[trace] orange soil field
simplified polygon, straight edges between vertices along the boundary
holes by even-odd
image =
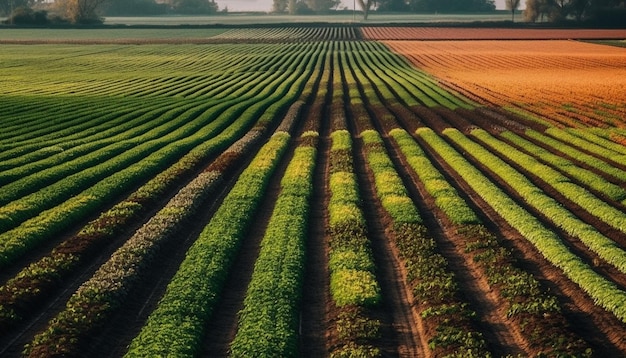
[[[602,127],[613,126],[626,127],[626,105],[623,100],[626,93],[626,49],[572,41],[429,41],[422,42],[386,41],[387,45],[397,52],[406,56],[417,66],[432,74],[445,84],[462,92],[481,103],[518,107],[541,116],[555,125],[573,127],[585,126]]]
[[[366,38],[374,40],[499,40],[545,40],[568,39],[622,39],[626,38],[626,30],[622,29],[521,29],[499,28],[466,28],[460,27],[456,28],[428,27],[366,27],[361,29]]]

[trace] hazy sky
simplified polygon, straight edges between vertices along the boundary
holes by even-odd
[[[273,0],[216,0],[220,9],[223,9],[224,7],[228,7],[229,11],[270,11],[272,7]],[[347,0],[342,0],[342,7],[347,7],[352,10],[353,5],[353,1]],[[496,6],[499,9],[505,9],[504,0],[495,0]]]

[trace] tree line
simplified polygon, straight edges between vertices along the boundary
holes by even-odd
[[[47,0],[0,0],[0,15],[10,16],[10,23],[47,23],[52,22],[87,23],[102,22],[101,16],[149,16],[171,14],[214,14],[219,11],[217,3],[213,0],[57,0],[50,4]],[[504,0],[514,19],[515,12],[524,1],[526,6],[524,13],[525,20],[531,22],[558,22],[567,20],[584,21],[594,21],[605,25],[626,23],[626,0]],[[457,13],[488,12],[496,10],[494,0],[356,0],[366,20],[370,11],[406,13]],[[322,14],[337,10],[342,0],[273,0],[272,11],[276,13],[303,14]],[[48,11],[54,15],[48,17]]]
[[[606,24],[619,22],[623,24],[626,22],[626,1],[620,0],[526,0],[526,7],[524,14],[526,21],[534,22],[541,21],[559,22],[570,19],[580,22],[586,20],[601,22]]]

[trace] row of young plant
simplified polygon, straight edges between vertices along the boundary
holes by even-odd
[[[22,319],[25,313],[23,309],[43,300],[49,294],[82,263],[85,262],[111,240],[122,232],[153,205],[166,193],[210,158],[217,155],[227,148],[235,139],[242,136],[252,124],[256,115],[255,107],[251,111],[245,112],[227,128],[214,138],[204,142],[192,150],[173,165],[160,173],[122,201],[103,213],[96,219],[90,222],[77,233],[57,246],[47,255],[23,269],[14,277],[0,287],[0,331],[4,331]],[[269,123],[260,122],[244,139],[237,142],[223,155],[219,156],[212,165],[219,172],[226,173],[235,165],[241,156],[249,150],[252,140],[257,138]]]
[[[375,342],[380,336],[380,321],[372,318],[368,313],[368,309],[377,306],[381,302],[380,288],[376,275],[376,267],[373,260],[366,224],[360,205],[360,194],[354,171],[351,133],[345,129],[336,129],[331,134],[332,142],[329,157],[329,175],[328,182],[330,194],[328,206],[328,224],[330,287],[331,298],[338,311],[333,319],[332,329],[337,338],[330,350],[331,357],[348,357],[352,356],[373,357],[380,356],[381,352]]]
[[[377,279],[365,221],[360,205],[360,197],[353,164],[352,138],[347,129],[344,97],[358,96],[358,91],[354,93],[355,84],[351,86],[343,79],[340,58],[346,55],[341,51],[341,42],[334,42],[332,95],[330,112],[331,146],[328,159],[328,174],[327,181],[329,194],[328,217],[326,224],[329,252],[330,293],[334,308],[328,316],[330,332],[328,349],[331,357],[376,357],[382,354],[376,342],[380,337],[381,322],[372,315],[371,309],[375,309],[380,303],[380,287]]]
[[[390,52],[382,43],[369,42],[367,43],[354,43],[353,46],[359,49],[355,54],[362,70],[366,71],[370,80],[376,83],[380,81],[390,88],[400,100],[410,107],[421,103],[429,107],[440,106],[453,109],[458,107],[471,108],[472,104],[468,101],[443,89],[430,77],[425,73],[418,70],[407,62],[407,60]],[[391,98],[383,93],[382,98]]]
[[[398,128],[395,118],[377,97],[365,96],[370,105],[374,106],[379,118],[380,125],[387,129],[406,160],[416,173],[437,206],[456,227],[457,233],[466,240],[465,249],[486,276],[489,284],[499,295],[499,300],[506,310],[507,320],[512,320],[516,328],[534,350],[544,354],[589,355],[590,351],[585,343],[566,329],[566,322],[556,298],[541,290],[538,281],[531,275],[515,266],[512,254],[503,248],[497,238],[487,230],[475,213],[465,202],[458,193],[432,164],[423,151],[407,132]],[[388,159],[381,139],[375,131],[365,131],[363,135],[367,156],[376,179],[376,185],[383,206],[393,219],[393,210],[384,201],[385,197],[391,198],[402,188],[400,179],[394,180],[386,173],[395,173],[392,162]],[[400,93],[395,91],[395,96],[385,97],[388,92],[380,87],[389,86],[388,81],[369,81],[375,74],[357,67],[355,72],[363,71],[359,83],[363,88],[376,87],[377,93],[384,98],[386,106],[397,104],[399,100],[404,100]],[[361,121],[364,128],[368,127],[368,121]],[[367,113],[362,113],[359,117],[367,118]],[[421,232],[415,228],[414,233]]]
[[[499,134],[499,136],[537,158],[541,161],[553,166],[569,176],[577,180],[586,186],[604,195],[611,200],[626,205],[626,189],[610,182],[593,172],[584,168],[579,167],[567,158],[557,155],[510,131],[504,131]]]
[[[374,175],[376,192],[385,212],[391,219],[387,229],[391,232],[405,267],[413,295],[413,305],[428,329],[424,333],[433,356],[477,356],[486,357],[491,356],[484,337],[475,327],[473,320],[475,314],[459,296],[459,288],[454,275],[448,267],[448,262],[438,251],[436,242],[429,235],[416,206],[408,195],[405,187],[385,149],[382,139],[376,131],[370,129],[361,133],[367,165]]]
[[[586,189],[573,182],[566,176],[549,166],[542,163],[533,157],[518,150],[514,147],[493,137],[483,129],[476,129],[471,131],[471,135],[479,140],[493,150],[517,164],[526,171],[534,174],[556,190],[569,200],[578,205],[588,212],[616,229],[626,233],[626,214],[612,205],[600,199]]]
[[[99,143],[88,145],[90,150],[75,158],[76,151],[63,152],[51,158],[32,165],[25,165],[17,168],[9,175],[16,179],[3,186],[3,191],[0,197],[0,212],[4,219],[16,226],[31,212],[39,212],[65,200],[68,194],[79,192],[99,181],[110,173],[117,171],[146,156],[146,153],[154,152],[169,142],[188,136],[190,132],[196,131],[206,124],[197,116],[210,107],[193,103],[164,113],[159,119],[153,119],[161,125],[148,132],[142,133],[142,127],[123,135],[117,135],[107,139],[108,144],[98,149]],[[5,230],[8,225],[2,222],[0,228]],[[71,180],[64,182],[65,177]]]
[[[123,245],[101,269],[74,294],[63,311],[51,322],[47,331],[35,338],[32,345],[33,352],[43,349],[61,336],[73,336],[75,341],[85,337],[103,321],[112,310],[119,306],[141,273],[138,268],[148,266],[151,258],[159,247],[159,243],[170,238],[185,219],[195,212],[195,206],[174,206],[161,209],[162,217],[156,216],[145,225],[155,222],[157,226],[140,230],[127,243]],[[271,95],[269,99],[254,104],[248,110],[248,118],[255,118],[266,109],[268,109],[257,123],[263,128],[271,123],[275,116],[299,94],[310,75],[308,68],[303,66],[303,72],[290,74],[286,82],[281,84],[280,89],[270,88]],[[252,144],[246,142],[257,138],[259,130],[254,130],[244,140],[245,145],[235,144],[232,151],[244,150]],[[222,156],[230,161],[233,153],[228,152]],[[98,319],[83,319],[82,317],[90,318],[93,314]],[[267,108],[273,100],[275,105]],[[224,168],[222,162],[218,168]],[[137,252],[135,251],[137,247],[142,248]],[[210,167],[209,172],[216,171]],[[288,118],[284,121],[294,121]],[[222,173],[217,171],[221,178]],[[292,112],[291,117],[295,116]]]
[[[501,240],[487,229],[475,213],[460,196],[456,190],[432,163],[423,150],[405,130],[397,128],[390,131],[390,135],[409,165],[419,178],[429,195],[433,197],[435,204],[455,226],[455,230],[465,241],[465,250],[485,275],[490,286],[498,295],[498,300],[504,303],[506,310],[506,318],[511,321],[531,349],[547,355],[583,356],[591,351],[584,341],[574,335],[568,330],[566,321],[562,313],[562,309],[556,298],[545,291],[531,274],[519,268],[512,253],[503,247]]]
[[[350,27],[343,26],[321,27],[294,27],[256,28],[234,29],[212,37],[212,39],[227,40],[249,40],[247,41],[258,40],[274,41],[281,40],[297,40],[304,41],[353,40],[357,39],[357,29]]]
[[[626,147],[615,138],[611,138],[611,134],[619,134],[620,129],[623,134],[623,129],[617,128],[610,128],[609,130],[602,128],[588,128],[582,129],[566,128],[565,131],[569,134],[580,138],[600,146],[617,153],[621,153],[621,155],[626,155]]]
[[[134,119],[163,106],[160,102],[158,107],[144,105],[145,109],[123,110],[113,110],[109,108],[105,116],[102,111],[94,114],[95,119],[91,121],[89,127],[78,129],[79,133],[59,133],[58,137],[52,138],[43,137],[36,141],[28,141],[13,148],[2,151],[0,155],[0,185],[4,185],[32,173],[40,168],[46,168],[41,164],[45,161],[52,161],[55,155],[77,157],[93,151],[92,147],[97,149],[109,144],[106,139],[115,135],[107,132],[111,129],[101,124],[109,122],[117,128],[128,122],[126,130],[138,124],[133,122]],[[164,108],[163,113],[168,109]]]
[[[560,152],[572,158],[611,176],[618,179],[622,182],[626,182],[626,171],[620,169],[595,156],[590,154],[582,147],[583,149],[557,139],[555,137],[529,129],[524,132],[527,137],[551,148],[556,152]]]
[[[82,139],[79,143],[83,144],[93,142],[97,139],[110,137],[116,133],[120,133],[123,127],[126,131],[131,129],[143,134],[147,129],[155,126],[161,122],[155,121],[146,121],[146,118],[140,118],[141,122],[148,122],[146,129],[136,128],[140,122],[133,123],[129,120],[135,116],[110,119],[112,118],[99,118],[104,115],[109,116],[109,112],[99,110],[91,111],[99,114],[94,121],[86,121],[82,116],[83,121],[79,121],[77,125],[72,126],[66,130],[61,130],[44,121],[43,125],[47,126],[45,131],[53,137],[48,139],[43,133],[36,133],[36,142],[31,145],[26,153],[30,153],[36,148],[43,148],[61,143],[66,150],[77,137]],[[208,82],[195,78],[189,81],[196,86],[201,86],[206,95],[210,96],[210,104],[227,99],[250,97],[265,86],[259,84],[268,81],[268,77],[278,75],[274,73],[263,73],[255,75],[251,72],[242,71],[229,76],[224,79]],[[181,106],[180,101],[167,101],[151,96],[149,104],[153,107],[161,109],[166,108],[170,109]],[[283,56],[276,56],[272,59],[259,56],[259,62],[264,63],[279,61],[279,63],[291,62],[289,56],[301,55],[304,51],[296,52],[291,50]],[[131,107],[135,108],[139,107],[143,110],[146,106],[146,101],[125,101],[119,100],[115,103],[121,108]],[[85,139],[83,133],[97,134]],[[30,128],[26,128],[28,134],[33,132]],[[14,135],[11,139],[16,140],[18,136]],[[154,87],[147,90],[154,91]]]
[[[151,313],[146,324],[130,346],[127,356],[187,356],[197,354],[200,347],[203,329],[212,312],[233,259],[260,202],[270,177],[288,144],[290,137],[288,133],[278,132],[263,147],[239,178],[224,200],[220,207],[188,252],[155,310]]]
[[[114,82],[116,86],[100,94],[108,100],[97,98],[77,98],[69,97],[49,103],[38,112],[31,115],[38,120],[31,122],[26,120],[22,121],[12,130],[3,131],[3,135],[9,135],[12,146],[20,133],[27,134],[29,138],[43,139],[47,142],[59,139],[61,133],[80,135],[91,121],[85,119],[91,118],[98,113],[110,114],[110,108],[122,109],[129,107],[135,109],[147,106],[145,101],[138,101],[130,97],[133,93],[126,93],[129,87],[135,88],[142,87],[151,104],[172,105],[174,101],[166,97],[181,96],[181,92],[170,92],[158,94],[159,78],[154,71],[146,74],[147,79],[136,78],[138,72],[143,75],[147,67],[152,66],[160,69],[156,73],[169,73],[165,69],[172,65],[164,60],[154,61],[154,54],[159,53],[158,59],[167,58],[168,47],[153,47],[145,54],[150,60],[146,63],[140,62],[144,56],[138,56],[127,47],[116,49],[115,54],[123,55],[122,59],[130,58],[136,72],[115,71]],[[221,45],[202,48],[182,49],[186,59],[185,63],[192,60],[202,66],[198,71],[205,73],[214,73],[216,68],[227,67],[221,73],[210,76],[199,76],[195,73],[184,76],[169,75],[171,80],[186,84],[192,92],[186,95],[196,97],[201,95],[209,96],[210,100],[223,99],[229,96],[237,97],[248,93],[238,84],[245,83],[249,89],[249,84],[262,79],[270,74],[253,74],[255,66],[269,62],[284,61],[286,56],[270,56],[281,49],[257,45],[247,53],[240,46],[228,45]],[[65,89],[62,84],[57,83],[52,85],[50,91],[57,89],[56,98],[62,94]],[[47,107],[51,107],[55,102],[59,108],[50,112],[50,116],[42,116],[41,110],[45,112]],[[299,54],[304,51],[290,48],[284,55]],[[55,74],[48,71],[41,76],[45,78]],[[101,124],[118,128],[114,123],[105,122]],[[97,75],[89,73],[89,77],[81,78],[81,82]],[[28,101],[32,107],[37,107],[37,103],[32,103],[27,97],[24,102]],[[99,79],[97,83],[103,88],[103,83]],[[180,105],[180,97],[175,102]],[[102,71],[96,67],[94,72]],[[108,76],[105,81],[113,80]],[[80,90],[73,88],[74,93]],[[19,112],[20,118],[25,115]],[[90,63],[89,68],[95,67]],[[15,130],[20,132],[11,133]]]
[[[457,130],[447,129],[444,134],[488,168],[496,175],[503,179],[513,190],[522,197],[525,202],[539,211],[555,224],[569,234],[583,242],[589,249],[598,254],[598,256],[614,266],[620,271],[626,273],[626,252],[613,241],[600,233],[592,226],[582,221],[564,207],[555,199],[547,195],[533,184],[527,178],[501,159],[477,143],[473,142]]]
[[[84,219],[130,188],[143,182],[173,163],[193,147],[214,136],[236,118],[229,116],[220,121],[210,122],[201,130],[192,135],[185,131],[173,135],[169,144],[161,145],[159,150],[148,144],[134,148],[122,154],[118,160],[112,160],[110,165],[99,165],[88,171],[97,173],[100,180],[88,188],[82,188],[93,183],[87,179],[80,180],[79,175],[71,176],[49,187],[45,191],[25,197],[24,204],[30,203],[10,212],[10,219],[6,217],[7,225],[13,224],[20,214],[27,219],[22,224],[0,235],[0,266],[6,266],[31,249],[76,222]],[[115,163],[125,159],[133,164],[116,169]],[[13,208],[16,204],[4,206],[3,211]],[[36,216],[27,218],[27,214]],[[138,158],[138,154],[145,155]],[[59,189],[58,193],[52,189]],[[41,200],[27,200],[33,198]],[[47,208],[55,204],[59,205]]]
[[[305,243],[308,228],[309,202],[313,189],[312,180],[316,161],[318,132],[305,132],[300,139],[300,143],[281,181],[281,190],[268,226],[261,243],[261,247],[239,316],[237,333],[230,347],[230,356],[237,357],[266,356],[271,357],[296,357],[298,353],[299,307],[301,301],[303,276],[305,260]]]
[[[626,162],[626,154],[621,151],[617,151],[595,143],[579,136],[574,135],[569,131],[556,128],[548,128],[545,133],[553,137],[578,148],[584,148],[585,150],[602,158],[610,160],[617,163],[622,163]]]
[[[127,356],[187,356],[196,354],[201,346],[201,339],[207,322],[210,318],[240,244],[248,231],[265,192],[270,178],[288,145],[291,137],[287,132],[277,131],[260,151],[252,162],[244,171],[228,194],[215,214],[189,250],[186,257],[168,286],[164,295],[140,332],[130,345]],[[317,69],[319,59],[323,53],[323,47],[318,47],[318,53],[308,64],[303,64],[301,78],[302,84],[310,78],[312,69]],[[292,112],[284,121],[293,121],[297,118]],[[303,87],[289,94],[299,94]],[[282,96],[288,97],[286,93]]]
[[[45,211],[16,228],[0,235],[0,241],[3,245],[3,249],[0,253],[1,263],[10,262],[50,235],[61,230],[77,220],[84,217],[131,186],[144,179],[140,174],[147,176],[154,175],[156,170],[160,169],[171,163],[174,156],[183,154],[195,145],[213,136],[229,123],[225,120],[232,121],[245,110],[254,109],[258,112],[264,106],[270,105],[265,101],[259,101],[259,97],[264,98],[269,96],[273,100],[279,100],[281,94],[285,95],[290,85],[300,73],[281,73],[271,82],[266,84],[256,97],[250,98],[242,102],[237,100],[227,101],[217,106],[214,111],[205,111],[197,121],[206,122],[206,126],[191,134],[187,128],[185,133],[171,133],[183,137],[177,142],[173,142],[165,146],[161,150],[151,154],[140,162],[136,163],[125,169],[119,171],[76,196],[56,207]],[[226,110],[224,120],[218,121],[210,121],[216,114],[219,107]],[[310,61],[310,52],[304,59]],[[158,141],[165,142],[167,138],[162,138]]]
[[[559,268],[567,277],[578,285],[600,306],[611,312],[619,319],[626,322],[626,293],[604,277],[597,273],[579,257],[573,254],[562,241],[557,234],[545,227],[539,220],[524,209],[492,182],[472,164],[429,128],[421,128],[415,133],[420,137],[457,172],[470,187],[476,192],[510,225],[514,228],[524,237],[552,264]],[[445,135],[450,137],[450,132],[459,132],[450,128]]]

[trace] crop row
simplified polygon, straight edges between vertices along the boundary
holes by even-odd
[[[274,41],[279,40],[283,41],[288,40],[312,41],[335,40],[353,40],[357,39],[358,30],[351,27],[285,27],[283,28],[256,28],[234,29],[212,37],[212,39],[219,40],[229,40],[248,41],[255,40]]]
[[[128,188],[149,175],[154,175],[156,170],[161,169],[175,158],[199,143],[214,135],[245,110],[260,113],[268,104],[264,101],[259,101],[259,97],[268,97],[278,99],[280,94],[285,94],[288,88],[283,82],[290,83],[296,78],[295,74],[287,73],[277,73],[278,77],[274,78],[272,82],[266,83],[257,95],[242,102],[236,100],[223,102],[211,111],[206,111],[189,125],[183,126],[184,131],[180,130],[158,140],[164,145],[162,150],[150,154],[141,161],[119,171],[75,197],[26,221],[23,225],[0,235],[4,248],[2,253],[5,257],[2,261],[8,263],[48,236],[86,215]],[[55,185],[61,187],[60,193],[48,188],[47,193],[58,202],[61,194],[69,195],[78,191],[76,185],[82,183],[74,178],[73,186],[64,187],[65,180]],[[34,208],[23,205],[18,206],[24,213],[37,212],[38,208],[46,204],[46,200],[38,196],[39,200],[32,201]],[[211,121],[222,109],[227,111],[220,121]],[[123,153],[123,158],[139,151],[141,145]],[[93,168],[99,172],[107,173],[102,164]],[[166,144],[171,137],[180,138],[178,142]],[[303,60],[310,60],[310,52],[301,55]],[[196,121],[208,123],[203,126],[191,126]],[[144,152],[149,152],[151,142],[146,142]],[[12,210],[7,212],[14,218],[19,212]],[[13,224],[17,221],[6,218],[7,223]],[[5,206],[3,210],[10,209]]]
[[[254,266],[254,270],[239,317],[237,334],[231,344],[230,354],[234,357],[248,357],[258,355],[265,356],[296,357],[298,352],[299,304],[301,300],[305,257],[304,247],[308,229],[309,199],[313,190],[312,180],[316,159],[316,144],[318,133],[308,132],[301,137],[302,143],[297,149],[281,181],[281,192],[278,198],[271,218],[262,241],[259,255]]]
[[[450,129],[445,131],[445,135],[481,162],[509,185],[530,205],[535,208],[570,235],[577,238],[602,258],[622,272],[626,272],[626,252],[613,241],[603,235],[592,226],[580,220],[572,213],[566,209],[557,201],[544,193],[534,185],[525,177],[505,162],[479,145],[471,141],[458,131]]]
[[[258,122],[254,130],[248,131],[246,135],[221,154],[211,166],[183,189],[160,211],[141,228],[119,249],[111,257],[69,300],[66,308],[49,325],[47,330],[36,337],[29,348],[29,353],[36,356],[50,350],[53,345],[55,354],[71,352],[76,349],[76,344],[104,321],[126,298],[133,285],[147,269],[165,242],[176,237],[179,230],[197,210],[208,194],[215,191],[224,178],[224,174],[231,171],[240,160],[259,140],[262,134],[272,122],[273,114],[281,110],[292,98],[288,96],[275,103]],[[229,133],[232,138],[240,133],[241,128],[233,127]],[[255,118],[258,110],[253,107],[247,118]],[[292,122],[294,115],[292,110],[292,116],[286,117],[285,122]],[[51,344],[61,340],[64,344]]]
[[[456,231],[465,241],[465,250],[486,276],[489,284],[499,295],[499,300],[505,303],[507,317],[531,346],[544,354],[577,354],[588,351],[584,343],[566,330],[567,326],[560,306],[555,297],[547,293],[532,275],[516,266],[513,254],[502,246],[502,242],[484,226],[482,222],[455,189],[432,163],[423,150],[407,132],[396,128],[390,134],[411,167],[424,185],[425,189],[434,199],[435,204],[456,227]]]
[[[513,147],[495,138],[482,129],[476,129],[471,132],[472,136],[478,139],[494,151],[500,154],[509,160],[517,164],[527,172],[535,175],[562,194],[568,199],[577,204],[590,213],[618,230],[626,231],[626,214],[600,199],[595,196],[584,188],[574,183],[567,177],[551,167],[540,162],[531,156],[517,150]]]
[[[228,194],[215,214],[189,250],[186,257],[168,286],[156,309],[152,312],[142,330],[132,343],[127,356],[164,355],[180,355],[193,354],[200,348],[199,341],[207,321],[210,317],[241,241],[247,232],[267,186],[270,178],[289,143],[290,136],[287,132],[277,131],[260,151],[252,162],[244,171]],[[317,58],[308,63],[307,70],[297,75],[303,84],[309,79],[313,68],[318,67]],[[287,93],[277,94],[291,101],[296,100],[292,96],[300,92],[294,91]],[[296,119],[293,112],[284,119],[290,123]],[[287,123],[286,128],[294,126]]]
[[[521,207],[512,199],[490,181],[477,169],[431,130],[426,127],[418,130],[417,134],[427,142],[478,194],[510,225],[537,248],[540,253],[551,263],[562,270],[564,274],[589,294],[597,304],[611,312],[622,321],[626,321],[626,293],[620,289],[616,285],[597,273],[570,251],[556,234],[540,223],[538,219],[533,216]],[[446,135],[459,136],[454,130],[448,130]]]
[[[361,133],[364,144],[365,157],[369,168],[373,172],[376,192],[384,210],[391,219],[388,229],[392,232],[407,273],[407,280],[411,286],[414,299],[413,303],[428,328],[425,333],[429,348],[435,356],[453,355],[458,356],[476,355],[481,356],[490,356],[484,337],[474,326],[472,320],[475,314],[459,296],[459,289],[456,277],[449,269],[447,260],[438,251],[436,242],[428,236],[427,230],[417,209],[408,194],[404,185],[387,154],[379,134],[373,130],[367,130]]]
[[[626,204],[626,190],[618,185],[609,182],[593,172],[577,166],[569,159],[559,156],[539,146],[510,131],[504,131],[498,135],[542,161],[563,172],[592,189],[605,195],[610,199],[614,201]]]

